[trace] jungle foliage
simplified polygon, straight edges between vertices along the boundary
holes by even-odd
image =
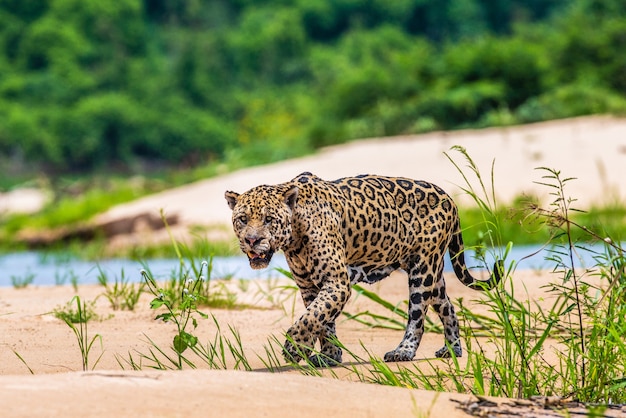
[[[121,0],[100,2],[79,0],[0,0],[0,167],[6,176],[106,172],[134,173],[171,167],[198,167],[214,161],[234,167],[271,161],[302,154],[322,146],[361,137],[530,122],[595,113],[625,113],[626,105],[626,3],[621,0],[402,0],[390,2],[381,0]]]

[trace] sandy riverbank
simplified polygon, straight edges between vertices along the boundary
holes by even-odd
[[[88,323],[90,335],[100,335],[90,354],[91,372],[82,372],[82,359],[75,336],[67,325],[50,313],[63,306],[77,293],[69,286],[15,288],[0,288],[0,400],[4,417],[66,416],[104,417],[115,416],[235,416],[307,417],[328,416],[416,417],[427,416],[466,417],[458,402],[474,401],[473,396],[384,386],[357,381],[353,368],[369,373],[371,366],[347,355],[343,358],[346,368],[337,368],[321,377],[305,376],[293,367],[282,367],[279,372],[268,372],[266,349],[272,346],[272,335],[282,341],[281,334],[303,310],[299,300],[293,305],[295,294],[280,291],[281,283],[253,282],[244,289],[234,281],[228,284],[240,303],[251,306],[243,309],[202,309],[215,317],[222,329],[222,336],[234,342],[229,326],[237,331],[252,371],[211,370],[200,360],[192,357],[200,370],[172,371],[155,371],[150,369],[151,362],[142,360],[142,371],[131,371],[128,362],[131,357],[137,362],[142,354],[149,354],[151,346],[148,338],[171,354],[170,345],[175,332],[174,324],[153,320],[158,312],[149,308],[150,296],[145,293],[133,312],[114,310],[103,295],[104,288],[94,285],[79,286],[78,293],[83,301],[94,301],[93,309],[99,318]],[[368,359],[369,354],[380,357],[400,341],[403,331],[370,328],[345,318],[338,322],[338,334],[342,342],[360,358]],[[371,288],[386,299],[397,303],[406,298],[406,276],[398,273]],[[455,300],[463,297],[465,305],[476,311],[486,313],[480,301],[483,294],[468,289],[453,277],[448,277],[449,294]],[[430,359],[443,342],[442,334],[430,332],[425,335],[414,362],[401,364],[405,367],[429,367],[421,360]],[[552,274],[526,271],[516,275],[516,285],[521,288],[523,283],[531,289],[529,297],[538,299],[543,291],[538,287],[552,279]],[[365,298],[353,296],[345,311],[353,313],[368,311],[389,315],[384,309]],[[210,319],[200,321],[195,333],[203,343],[214,341],[217,331],[215,323]],[[236,366],[233,358],[227,355],[229,368]]]
[[[304,376],[289,367],[278,373],[268,373],[261,359],[271,335],[280,336],[302,309],[300,301],[280,307],[267,299],[267,283],[251,282],[245,292],[234,281],[228,286],[234,286],[240,302],[255,305],[242,310],[211,310],[225,331],[230,324],[239,334],[254,372],[198,370],[179,372],[150,372],[147,365],[139,373],[121,369],[129,355],[148,352],[147,336],[162,347],[168,347],[175,332],[172,325],[152,320],[156,312],[149,310],[149,296],[144,294],[135,311],[113,311],[98,286],[81,286],[78,292],[84,300],[91,301],[102,320],[89,322],[89,333],[102,335],[102,348],[97,342],[92,351],[94,358],[104,351],[93,373],[83,373],[76,339],[69,327],[49,313],[66,303],[76,294],[70,286],[32,287],[24,289],[0,288],[0,401],[5,416],[218,416],[386,416],[444,416],[450,418],[467,416],[455,401],[468,401],[472,396],[396,388],[354,382],[349,373],[339,372],[340,379]],[[458,201],[464,199],[457,185],[463,184],[461,176],[442,153],[446,152],[464,167],[462,156],[449,150],[452,145],[464,146],[487,178],[494,160],[495,193],[505,202],[525,192],[545,198],[549,190],[536,184],[543,174],[534,168],[544,166],[560,170],[565,177],[578,177],[566,187],[582,208],[626,197],[626,119],[593,117],[516,127],[367,140],[329,148],[313,156],[240,171],[150,196],[115,208],[99,218],[105,220],[162,210],[179,216],[178,232],[184,235],[192,225],[228,224],[230,214],[223,197],[225,189],[243,191],[257,184],[283,182],[306,170],[328,179],[363,173],[407,176],[432,181],[447,189]],[[354,321],[342,321],[338,326],[339,338],[359,355],[366,356],[361,344],[379,357],[398,343],[403,332],[368,328]],[[406,279],[399,273],[374,288],[395,304],[406,299]],[[514,278],[529,289],[533,298],[543,297],[539,285],[552,279],[548,272],[524,271]],[[443,341],[440,334],[427,333],[417,354],[417,359],[430,358]],[[480,296],[449,276],[447,280],[451,299],[474,300]],[[202,320],[196,332],[202,342],[214,338],[216,330],[213,320]],[[378,308],[363,298],[353,298],[347,310],[354,312]],[[145,235],[137,234],[125,242],[144,239]],[[480,302],[471,305],[480,310]]]

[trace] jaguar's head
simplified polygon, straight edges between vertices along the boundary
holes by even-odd
[[[235,192],[227,191],[225,196],[229,206],[232,210],[233,229],[239,240],[241,250],[249,257],[250,266],[254,269],[261,269],[267,267],[274,253],[283,248],[290,238],[292,231],[291,220],[293,211],[295,207],[298,194],[298,186],[286,185],[270,186],[262,185],[241,194]]]

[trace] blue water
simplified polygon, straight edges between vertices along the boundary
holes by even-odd
[[[64,284],[69,285],[75,282],[82,284],[97,284],[99,275],[104,274],[111,283],[123,277],[130,282],[138,282],[142,280],[140,272],[145,266],[156,279],[167,279],[173,276],[178,278],[178,271],[180,264],[177,259],[153,259],[145,261],[145,265],[138,261],[126,259],[109,259],[98,261],[86,261],[66,256],[61,256],[36,252],[21,252],[7,254],[0,256],[0,286],[13,286],[14,281],[21,281],[32,278],[32,285],[51,285]],[[240,279],[260,279],[281,276],[274,268],[287,268],[286,262],[282,254],[273,258],[270,268],[262,270],[252,270],[245,257],[217,257],[213,259],[211,279],[235,278]],[[189,269],[191,264],[186,264],[184,269]],[[197,260],[198,264],[203,260]]]
[[[98,284],[98,276],[103,272],[112,283],[123,276],[130,282],[137,282],[141,280],[140,270],[145,267],[141,262],[125,259],[108,259],[97,262],[85,261],[70,257],[36,252],[21,252],[0,255],[0,286],[13,286],[13,282],[32,279],[31,285],[40,285],[71,284],[75,282],[82,284]],[[238,279],[263,279],[282,276],[275,268],[288,269],[283,254],[275,254],[269,269],[251,270],[245,256],[227,257],[214,257],[211,279],[233,278]],[[535,247],[521,247],[513,249],[507,258],[507,263],[514,260],[518,263],[516,269],[550,269],[554,267],[554,263],[545,259],[550,253]],[[150,259],[145,264],[156,279],[166,279],[178,275],[179,261],[175,259]],[[584,266],[589,267],[595,265],[594,253],[587,251],[578,251],[579,256],[576,260],[576,267]],[[480,265],[473,252],[468,250],[465,255],[468,266],[473,267]],[[452,271],[450,260],[446,258],[445,271]],[[488,258],[489,265],[494,262]]]

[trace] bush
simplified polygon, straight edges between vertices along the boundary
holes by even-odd
[[[626,98],[605,88],[580,84],[570,84],[555,89],[530,99],[515,111],[515,115],[519,122],[524,123],[553,119],[572,117],[590,114],[612,113],[617,114],[626,114]]]
[[[544,50],[535,43],[519,37],[501,38],[487,37],[469,42],[464,42],[448,46],[444,52],[442,63],[442,75],[450,80],[454,88],[468,84],[480,82],[502,85],[502,99],[510,108],[515,108],[542,90],[542,78],[547,68],[543,58]]]
[[[358,137],[390,135],[408,131],[418,117],[414,103],[415,97],[427,90],[431,75],[432,46],[426,41],[413,39],[395,27],[384,26],[372,31],[355,30],[347,34],[336,48],[319,47],[312,51],[310,63],[317,94],[322,98],[316,111],[316,116],[310,126],[310,141],[315,146],[327,145]]]
[[[307,40],[301,22],[301,17],[298,10],[293,8],[287,8],[266,7],[264,8],[249,8],[243,15],[239,26],[227,36],[226,41],[236,69],[246,76],[247,85],[252,79],[280,84],[293,79],[298,79],[307,49]]]
[[[448,129],[472,123],[478,121],[483,114],[499,107],[502,103],[506,103],[504,91],[505,87],[500,83],[484,80],[471,83],[466,83],[454,88],[447,88],[431,92],[420,100],[418,107],[420,113],[430,115],[436,122],[438,127]]]
[[[555,60],[555,65],[558,71],[560,81],[568,83],[594,83],[616,91],[622,94],[626,94],[626,58],[623,53],[626,48],[626,20],[622,18],[607,18],[600,22],[596,22],[587,16],[575,16],[564,30],[563,44],[556,53]],[[580,27],[587,27],[594,24],[594,31],[581,31]]]

